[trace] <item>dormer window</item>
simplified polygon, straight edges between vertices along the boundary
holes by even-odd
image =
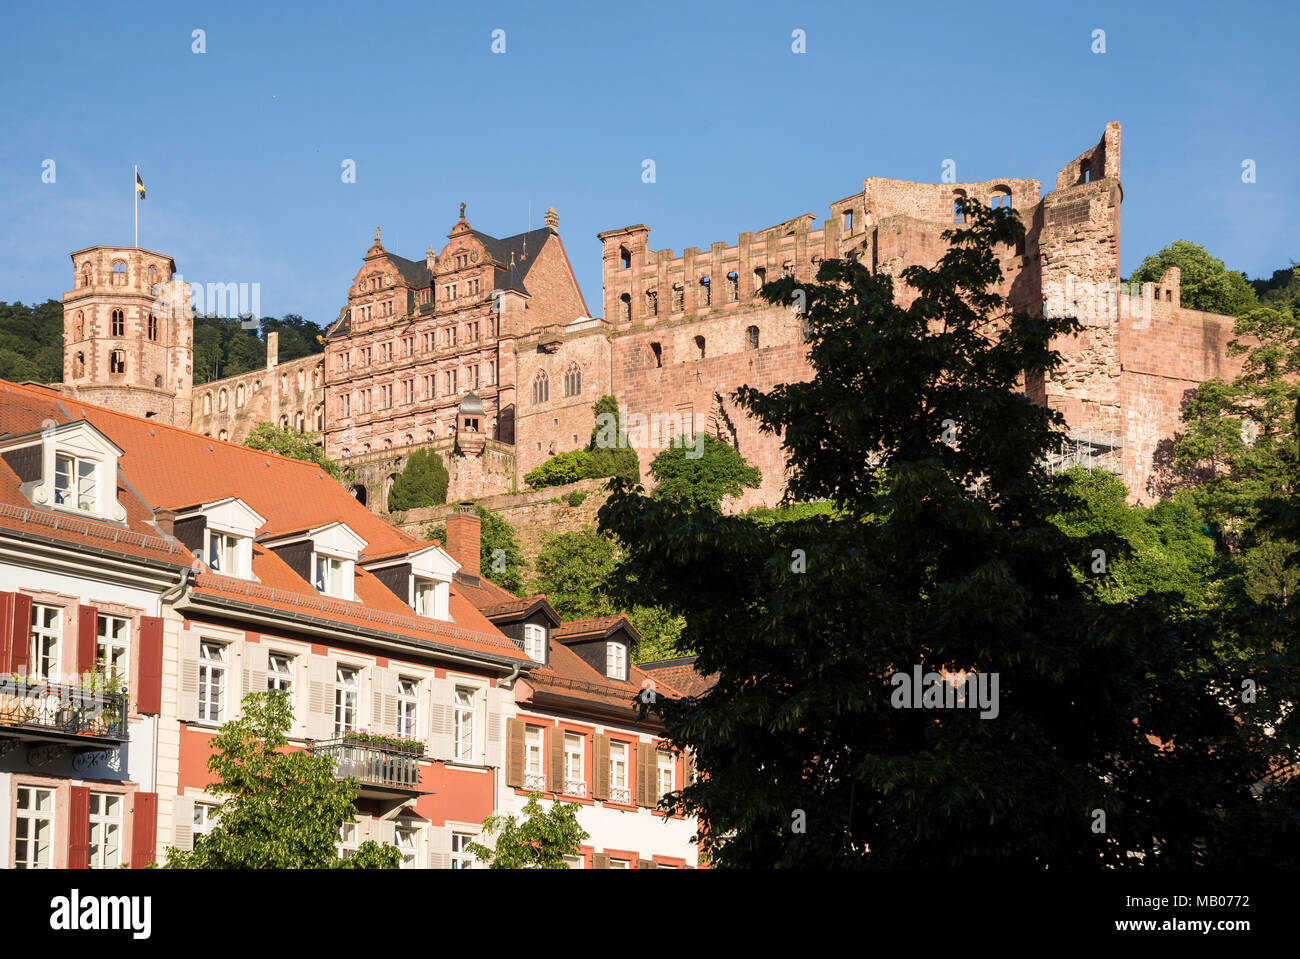
[[[546,663],[546,629],[542,626],[534,624],[525,624],[524,629],[524,652],[534,661],[540,663]]]
[[[446,621],[450,620],[449,605],[450,583],[418,578],[414,579],[414,610],[417,615]]]
[[[173,526],[174,535],[192,553],[201,559],[212,573],[244,579],[255,579],[252,572],[253,540],[257,530],[266,523],[265,519],[237,497],[228,497],[221,500],[177,511]]]
[[[222,533],[209,531],[209,543],[207,557],[207,562],[212,571],[234,576],[242,575],[241,564],[239,560],[239,548],[240,538]]]
[[[99,513],[97,475],[99,463],[71,455],[57,454],[55,464],[55,480],[54,501],[55,505],[92,513]]]
[[[314,568],[314,586],[320,593],[341,598],[351,599],[351,562],[340,558],[322,555],[315,555]]]
[[[623,643],[609,640],[606,644],[606,677],[622,681],[627,681],[627,651]]]

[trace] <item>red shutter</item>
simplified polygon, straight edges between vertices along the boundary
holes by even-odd
[[[17,673],[27,671],[31,642],[32,602],[31,597],[21,593],[14,593],[12,620],[8,625],[10,633],[10,672]]]
[[[156,858],[157,793],[135,792],[132,816],[132,849],[131,864],[132,868],[144,868]]]
[[[76,650],[76,670],[79,675],[95,672],[97,655],[97,631],[98,611],[95,607],[82,605],[78,611],[78,628]]]
[[[140,620],[140,637],[138,646],[139,662],[139,676],[136,709],[143,714],[161,714],[162,665],[163,657],[163,622],[160,617],[142,616]]]
[[[68,868],[84,869],[89,867],[89,807],[90,789],[85,786],[70,786]]]
[[[13,630],[13,621],[15,598],[16,594],[8,592],[0,592],[0,673],[11,673],[11,657]]]

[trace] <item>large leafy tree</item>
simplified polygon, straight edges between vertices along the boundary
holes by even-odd
[[[390,511],[400,511],[437,505],[445,503],[449,479],[449,474],[439,454],[431,449],[418,449],[411,453],[403,470],[396,478],[389,493],[387,506]]]
[[[830,500],[835,512],[774,523],[692,509],[618,484],[600,514],[601,525],[627,544],[631,598],[661,598],[687,618],[684,641],[718,682],[704,698],[643,706],[660,712],[676,747],[693,749],[703,776],[667,801],[675,811],[698,814],[719,866],[927,866],[1002,863],[1056,868],[1299,860],[1293,785],[1256,796],[1252,790],[1295,740],[1261,733],[1296,693],[1293,661],[1275,664],[1270,695],[1233,711],[1233,689],[1255,667],[1216,646],[1214,631],[1188,608],[1148,597],[1110,602],[1076,572],[1080,545],[1052,522],[1072,504],[1043,466],[1060,435],[1060,416],[1029,401],[1016,385],[1023,373],[1048,372],[1060,362],[1051,342],[1078,329],[1077,320],[1014,315],[996,289],[1002,275],[995,255],[1025,235],[1015,212],[966,203],[966,220],[935,267],[910,266],[900,275],[916,295],[906,307],[896,301],[894,279],[851,260],[825,260],[809,285],[785,277],[762,291],[769,302],[806,302],[812,380],[733,394],[766,431],[780,434],[790,465],[787,495],[793,501]],[[898,683],[915,669],[978,672],[986,683],[980,708],[918,708]],[[1266,854],[1251,834],[1271,837]]]
[[[257,423],[242,443],[248,448],[270,452],[290,458],[314,463],[334,479],[341,479],[342,469],[336,462],[328,458],[321,447],[313,441],[312,435],[290,427],[279,427],[269,422],[263,421]]]
[[[523,868],[568,869],[563,857],[578,855],[580,845],[589,835],[577,822],[578,803],[553,802],[549,811],[543,807],[536,792],[530,794],[522,811],[525,818],[521,821],[512,814],[495,814],[487,817],[482,824],[483,833],[496,839],[491,848],[479,842],[471,842],[467,848],[479,861],[489,863],[492,869],[518,869]]]
[[[265,334],[274,331],[278,333],[278,358],[280,363],[323,352],[323,331],[320,326],[295,314],[288,314],[282,318],[264,317],[259,320],[257,329],[247,328],[240,319],[205,315],[194,315],[194,379],[195,385],[264,368],[266,363]]]
[[[1226,270],[1224,262],[1214,257],[1202,246],[1180,239],[1145,258],[1129,279],[1133,283],[1157,282],[1169,267],[1178,267],[1180,271],[1181,306],[1188,308],[1228,315],[1244,315],[1257,305],[1255,291],[1242,273]]]
[[[62,380],[63,366],[63,310],[60,301],[50,299],[43,303],[26,306],[21,303],[0,303],[0,378],[13,381],[58,382]]]
[[[757,488],[761,481],[761,471],[748,463],[740,452],[729,444],[707,434],[699,434],[693,438],[681,437],[651,461],[650,471],[655,480],[654,496],[661,500],[677,503],[690,509],[718,511],[724,499],[741,495],[746,488]]]
[[[293,711],[287,695],[279,691],[251,693],[244,698],[240,716],[224,724],[212,741],[207,768],[217,779],[208,789],[223,798],[217,824],[207,835],[196,838],[193,850],[168,849],[166,868],[240,869],[397,868],[402,857],[396,847],[367,842],[361,846],[353,860],[339,860],[336,852],[341,824],[355,821],[356,780],[336,780],[331,758],[285,748]]]

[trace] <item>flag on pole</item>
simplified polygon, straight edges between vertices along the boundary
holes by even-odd
[[[145,199],[146,195],[145,187],[137,169],[136,174],[136,189],[139,199]]]

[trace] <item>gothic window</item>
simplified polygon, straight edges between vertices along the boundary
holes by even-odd
[[[147,323],[147,333],[149,341],[157,341],[158,337],[158,325],[156,317],[149,313]]]
[[[236,388],[235,401],[237,407],[243,407],[245,400],[245,390],[243,384],[239,384]]]
[[[110,373],[119,374],[125,373],[125,352],[122,350],[115,350],[110,353]]]
[[[655,368],[662,368],[662,350],[660,342],[651,342],[649,345],[653,355]]]
[[[229,436],[228,431],[223,429],[219,432],[218,436],[219,440],[223,441],[227,441]]]
[[[994,209],[1011,207],[1011,198],[1010,191],[1004,187],[1000,187],[995,189],[990,201],[990,206]]]
[[[653,290],[646,291],[646,312],[648,316],[657,316],[657,291]]]
[[[727,282],[728,302],[738,302],[738,274],[734,271],[727,273]]]
[[[705,338],[702,336],[696,336],[694,339],[695,344],[698,354],[697,358],[701,359],[705,358],[706,352],[705,345]]]
[[[205,415],[210,415],[212,411],[212,395],[210,392],[204,394],[203,401],[203,411]]]
[[[120,337],[124,335],[124,311],[119,309],[111,311],[111,328],[110,335],[116,337]]]
[[[223,388],[219,393],[218,409],[223,412],[227,410],[229,405],[228,393],[226,389]]]
[[[157,270],[155,266],[150,265],[147,270],[147,279],[149,287],[151,290],[157,281]]]
[[[322,431],[324,427],[324,405],[316,406],[313,416],[314,429],[317,431]]]
[[[127,280],[126,263],[119,260],[112,263],[112,285],[125,285]]]
[[[545,370],[539,370],[534,379],[532,389],[532,398],[535,405],[546,403],[549,399],[549,379]]]
[[[83,287],[90,286],[91,283],[92,273],[91,267],[89,263],[84,263],[82,266],[82,272],[81,274]]]
[[[304,421],[304,415],[302,411],[298,411],[294,417],[294,428],[300,432],[304,431],[305,422]]]
[[[757,350],[759,347],[759,330],[757,326],[750,325],[746,331],[746,348],[749,350]]]
[[[629,269],[631,265],[631,255],[626,247],[620,247],[619,251],[620,261],[620,269]]]
[[[281,415],[279,420],[279,424],[280,428],[287,428],[289,424],[289,420],[287,415]]]
[[[162,376],[156,374],[154,378],[154,386],[158,388],[162,388]]]
[[[570,365],[565,374],[564,381],[564,395],[567,397],[579,395],[581,392],[581,373],[580,369],[576,363]]]
[[[629,294],[625,293],[620,296],[620,322],[631,322],[631,302]]]

